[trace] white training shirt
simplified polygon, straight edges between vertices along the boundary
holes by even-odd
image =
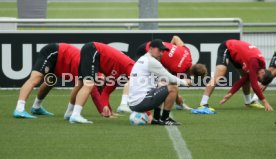
[[[186,82],[168,72],[162,65],[158,60],[153,57],[148,53],[146,53],[146,54],[139,58],[137,62],[135,63],[133,67],[130,76],[129,85],[128,106],[133,106],[137,105],[141,102],[142,102],[145,97],[150,90],[157,87],[158,78],[160,78],[164,79],[170,83],[175,83],[186,86],[187,84]]]

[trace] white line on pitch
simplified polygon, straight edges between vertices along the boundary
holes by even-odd
[[[178,158],[181,159],[192,159],[192,157],[191,153],[188,148],[185,141],[182,136],[182,135],[177,126],[165,126],[166,129],[173,144],[174,148],[177,153]],[[172,117],[172,114],[171,115]]]

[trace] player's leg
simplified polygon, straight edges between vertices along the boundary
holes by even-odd
[[[214,90],[216,86],[216,85],[220,79],[221,78],[225,75],[227,71],[227,67],[224,65],[217,65],[216,68],[215,75],[214,73],[214,78],[211,79],[207,85],[204,91],[204,94],[200,103],[201,107],[202,106],[208,105],[208,101]]]
[[[198,108],[202,108],[204,109],[209,107],[208,102],[209,99],[217,84],[221,77],[225,76],[225,75],[227,71],[227,67],[229,63],[230,55],[225,43],[224,41],[220,46],[219,46],[217,55],[216,68],[214,76],[209,82],[206,87],[200,103],[200,107]],[[212,108],[211,110],[213,110]]]
[[[53,116],[54,114],[50,112],[49,112],[42,106],[42,102],[43,100],[47,95],[53,87],[54,86],[50,86],[45,82],[43,82],[38,91],[37,97],[36,98],[33,104],[31,111],[33,114],[40,115],[44,115]]]
[[[82,80],[78,80],[75,84],[75,85],[71,92],[70,96],[70,100],[68,104],[67,109],[64,115],[64,119],[67,120],[69,120],[71,115],[72,115],[72,114],[74,107],[77,94],[83,85],[83,84]]]
[[[81,88],[79,90],[76,96],[76,99],[73,111],[71,116],[69,120],[71,124],[72,123],[91,123],[93,122],[89,121],[81,116],[81,112],[87,100],[87,99],[91,92],[95,84],[94,83],[95,78],[97,73],[99,72],[100,56],[98,52],[92,42],[89,42],[82,47],[81,51],[79,75],[79,79],[82,80],[83,84]]]
[[[31,115],[25,111],[25,105],[26,101],[34,87],[40,83],[40,82],[43,78],[43,74],[39,72],[35,71],[32,71],[30,78],[24,83],[20,90],[19,97],[17,103],[16,108],[13,114],[14,117],[19,118],[36,118],[36,117]]]
[[[52,72],[55,66],[57,60],[58,48],[58,44],[49,44],[44,47],[41,50],[37,58],[30,77],[24,84],[20,90],[20,92],[15,112],[13,113],[14,117],[25,118],[35,118],[29,114],[25,111],[25,103],[27,99],[33,88],[37,85],[42,81],[45,74]]]
[[[124,85],[123,92],[120,105],[118,106],[117,111],[118,113],[127,112],[125,113],[130,113],[131,111],[128,105],[127,106],[128,94],[129,83],[128,82]]]
[[[165,125],[179,125],[181,124],[177,122],[171,118],[170,117],[169,115],[172,108],[177,97],[178,93],[178,86],[174,84],[170,84],[167,86],[168,90],[168,94],[164,102],[164,106],[161,118],[161,120],[159,121],[164,122]]]

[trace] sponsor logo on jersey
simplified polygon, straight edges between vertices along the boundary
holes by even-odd
[[[169,57],[172,57],[174,54],[177,47],[175,44],[171,49],[169,53]]]
[[[178,65],[178,66],[180,69],[182,65],[187,56],[188,56],[189,52],[186,50],[185,50],[183,55]]]

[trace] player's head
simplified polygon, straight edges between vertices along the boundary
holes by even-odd
[[[158,60],[160,60],[163,53],[163,51],[169,51],[168,47],[167,49],[166,47],[163,43],[162,40],[158,39],[155,39],[151,41],[149,47],[149,52],[152,56]]]
[[[264,73],[264,74],[261,81],[262,85],[266,86],[270,84],[268,83],[272,83],[270,82],[272,81],[274,77],[270,71],[269,70],[265,70]]]
[[[189,70],[190,77],[191,76],[199,77],[204,77],[206,76],[208,72],[206,66],[203,64],[194,64],[194,66],[193,64]]]
[[[258,82],[259,80],[261,82],[263,79],[265,75],[266,71],[265,69],[259,69],[257,73]]]

